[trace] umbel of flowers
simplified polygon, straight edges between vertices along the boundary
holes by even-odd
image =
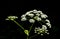
[[[46,34],[50,34],[49,33],[47,28],[51,28],[51,26],[50,22],[47,18],[49,17],[41,11],[33,10],[27,12],[21,16],[21,21],[30,21],[28,22],[34,24],[36,21],[42,25],[38,27],[35,27],[34,32],[34,33],[42,35],[46,33]],[[21,26],[21,29],[23,29],[25,34],[27,35],[27,39],[28,39],[29,34],[32,29],[33,24],[32,26],[31,26],[29,30],[24,29],[19,23],[14,20],[18,18],[17,16],[7,16],[9,17],[5,20],[11,20],[15,22],[20,28]],[[43,22],[45,24],[40,23]],[[27,27],[28,27],[28,26],[27,25]],[[41,26],[42,26],[42,27],[41,28]],[[32,31],[32,33],[33,33],[33,32]]]
[[[27,21],[27,20],[31,23],[35,23],[35,21],[41,22],[41,21],[45,21],[46,22],[45,25],[41,25],[42,27],[41,29],[39,25],[39,27],[35,27],[34,32],[35,30],[35,33],[43,35],[43,33],[45,33],[50,34],[46,31],[48,31],[47,28],[47,27],[51,28],[51,26],[50,21],[46,18],[49,17],[45,14],[41,12],[43,11],[31,10],[33,11],[29,11],[21,16],[21,21]],[[45,20],[43,20],[43,19],[44,19]]]

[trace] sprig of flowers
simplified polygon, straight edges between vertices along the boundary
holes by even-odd
[[[51,25],[49,20],[47,18],[49,17],[45,14],[41,12],[43,11],[31,10],[33,11],[26,12],[26,14],[23,14],[21,17],[21,21],[25,21],[29,20],[30,23],[35,23],[37,19],[38,22],[43,21],[43,19],[46,19],[44,20],[46,23],[45,22],[46,25],[42,25],[41,24],[42,28],[38,27],[38,28],[35,27],[34,31],[36,31],[34,32],[38,34],[42,33],[42,34],[47,33],[47,26],[50,28],[51,28]],[[29,17],[31,17],[32,18],[27,18]],[[43,32],[44,32],[45,33],[43,33]],[[28,17],[27,17],[27,16],[28,16]]]
[[[24,29],[19,23],[14,20],[19,18],[16,16],[9,16],[5,19],[7,20],[11,20],[14,21],[17,25],[23,29],[25,34],[27,35],[27,39],[28,39],[28,37],[33,26],[33,25],[36,21],[42,25],[38,27],[35,27],[34,32],[34,33],[42,35],[46,33],[47,34],[49,34],[48,29],[48,27],[51,28],[51,25],[50,20],[46,19],[49,17],[41,11],[33,10],[27,12],[21,16],[21,21],[30,21],[28,22],[33,24],[32,25],[29,30]],[[41,22],[45,23],[43,24],[39,22]],[[41,28],[41,26],[42,26],[42,27]]]
[[[9,16],[5,19],[8,20],[14,20],[19,18],[16,16]]]

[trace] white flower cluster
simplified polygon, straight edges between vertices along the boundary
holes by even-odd
[[[9,17],[5,19],[7,20],[13,20],[19,18],[16,16],[7,16]]]
[[[46,25],[42,25],[42,28],[38,27],[39,28],[35,27],[34,32],[35,30],[35,33],[43,35],[43,33],[45,33],[49,34],[47,29],[47,25],[49,28],[51,28],[51,25],[49,20],[48,19],[44,20],[48,23],[45,23]]]
[[[44,22],[46,24],[42,25],[42,28],[39,27],[35,27],[34,31],[35,31],[35,33],[43,35],[43,33],[46,33],[49,34],[48,31],[47,27],[51,28],[51,24],[50,24],[50,21],[47,19],[48,16],[46,14],[42,13],[42,11],[32,10],[32,11],[28,11],[26,14],[24,14],[21,16],[21,21],[27,21],[28,20],[30,23],[35,23],[35,21],[38,21],[38,22]],[[44,22],[45,21],[45,22]]]
[[[44,20],[48,23],[45,24],[50,28],[51,28],[51,25],[49,20],[48,19]]]
[[[41,29],[40,27],[35,27],[34,32],[35,30],[35,33],[43,35],[45,33],[49,34],[46,26],[44,25],[43,24]]]
[[[23,14],[21,17],[21,21],[25,21],[28,20],[27,16],[32,17],[28,19],[30,20],[29,21],[30,23],[34,23],[36,21],[34,20],[41,21],[43,17],[44,19],[48,17],[47,15],[42,13],[42,11],[33,10],[31,11],[26,12],[26,14]],[[31,19],[32,19],[32,20],[31,21]]]

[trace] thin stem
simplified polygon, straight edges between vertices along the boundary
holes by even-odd
[[[28,39],[28,35],[27,38]]]
[[[37,36],[39,34],[36,34],[32,36],[28,39],[32,39],[30,38]]]
[[[42,25],[42,23],[40,21],[39,23]]]
[[[24,30],[25,30],[17,21],[13,20],[16,24]]]
[[[29,30],[29,34],[33,26],[33,23]]]

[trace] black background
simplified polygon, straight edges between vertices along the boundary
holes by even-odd
[[[40,36],[38,36],[35,38],[32,39],[58,39],[59,37],[60,31],[59,33],[60,29],[59,31],[60,25],[59,27],[60,22],[58,21],[60,21],[60,17],[59,12],[60,14],[59,9],[59,2],[57,1],[40,1],[36,0],[38,1],[33,0],[35,1],[31,1],[27,0],[29,1],[8,1],[8,5],[7,8],[0,8],[0,39],[25,39],[26,37],[26,35],[22,33],[24,32],[20,29],[19,28],[16,24],[11,21],[7,21],[4,19],[8,17],[6,16],[13,15],[18,16],[19,17],[23,14],[28,11],[33,10],[35,9],[40,10],[44,13],[48,15],[52,25],[52,28],[50,30],[50,35]],[[6,6],[5,4],[4,6]]]

